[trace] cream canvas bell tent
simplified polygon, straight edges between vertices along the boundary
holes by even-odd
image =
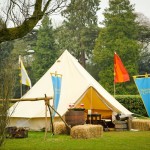
[[[110,94],[85,70],[73,56],[66,50],[58,59],[53,65],[40,79],[22,98],[31,98],[44,97],[45,93],[48,96],[53,96],[53,89],[51,77],[51,73],[57,73],[62,75],[62,82],[60,98],[57,110],[62,117],[68,109],[70,104],[73,103],[75,107],[80,107],[80,104],[84,104],[84,107],[87,112],[89,110],[96,113],[100,113],[103,119],[107,118],[111,118],[113,114],[121,113],[122,115],[129,116],[133,114],[123,106]],[[9,110],[10,116],[10,126],[28,127],[32,130],[39,130],[45,127],[45,101],[33,101],[35,102],[27,101],[23,102],[18,102],[13,105]]]

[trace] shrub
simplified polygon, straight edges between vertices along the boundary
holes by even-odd
[[[116,95],[115,98],[125,107],[136,115],[136,114],[139,115],[147,117],[148,116],[142,100],[140,96],[138,95]]]

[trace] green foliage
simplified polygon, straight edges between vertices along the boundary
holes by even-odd
[[[37,30],[33,30],[24,37],[20,39],[18,39],[14,41],[14,47],[10,55],[14,58],[15,64],[14,68],[15,72],[16,79],[14,95],[15,98],[19,98],[21,96],[20,93],[20,78],[19,76],[20,72],[18,64],[19,55],[21,55],[23,60],[24,65],[31,80],[31,82],[33,81],[34,77],[33,78],[32,67],[31,69],[34,55],[34,53],[28,52],[32,50],[33,52],[36,43],[37,35]],[[25,94],[29,89],[29,87],[25,85],[22,85],[22,93]]]
[[[115,98],[124,106],[133,113],[143,116],[147,117],[147,113],[142,100],[140,96],[138,95],[116,95]]]
[[[5,61],[6,58],[8,58],[13,48],[13,42],[4,42],[0,44],[0,65],[3,65],[3,63],[1,62]]]
[[[61,49],[63,50],[66,49],[72,53],[79,61],[85,68],[86,64],[86,56],[89,58],[92,53],[93,48],[95,43],[95,40],[98,34],[99,30],[98,26],[97,25],[97,18],[96,13],[99,9],[99,6],[100,0],[87,0],[89,1],[81,0],[71,0],[71,2],[67,8],[62,13],[62,14],[66,19],[61,27],[57,29],[56,36],[57,34],[57,40]]]
[[[42,24],[42,26],[40,28],[38,33],[36,45],[35,50],[33,66],[33,71],[34,77],[36,81],[40,78],[55,61],[57,59],[58,51],[56,48],[56,45],[54,37],[54,31],[52,27],[52,24],[48,17],[47,16],[43,19]]]
[[[128,0],[112,0],[114,1],[109,1],[109,8],[105,10],[104,14],[105,18],[104,22],[105,28],[101,29],[98,37],[96,43],[94,50],[93,57],[94,62],[99,66],[99,80],[102,85],[111,93],[113,94],[113,88],[114,72],[113,68],[114,62],[113,58],[114,56],[114,52],[116,51],[120,57],[122,61],[129,73],[131,80],[130,82],[125,83],[121,84],[119,82],[116,86],[116,93],[119,94],[136,94],[138,93],[135,85],[132,79],[132,76],[138,74],[138,62],[139,58],[140,46],[139,42],[137,40],[138,31],[137,30],[138,24],[134,21],[136,20],[136,16],[133,12],[133,7]]]
[[[99,6],[100,0],[87,0],[89,1],[81,0],[71,0],[71,2],[67,8],[67,9],[62,12],[62,15],[67,18],[67,19],[70,23],[70,25],[72,25],[76,27],[77,28],[83,28],[81,27],[86,25],[88,26],[90,24],[97,24],[97,18],[96,13],[99,9]],[[91,17],[93,18],[90,18]]]
[[[139,68],[140,66],[139,70],[140,74],[146,73],[144,72],[150,73],[149,70],[150,72],[149,65],[149,59],[150,51],[149,53],[150,37],[150,22],[149,18],[148,18],[142,14],[138,14],[137,18],[138,16],[137,21],[139,22],[140,26],[138,28],[138,39],[141,43],[142,45],[141,49],[142,48],[141,56],[139,57],[141,57],[139,61]]]
[[[12,97],[13,95],[14,82],[15,78],[13,68],[13,63],[12,59],[14,58],[10,58],[10,53],[13,47],[13,43],[11,42],[5,42],[0,44],[0,99],[2,99],[2,101],[0,101],[0,146],[2,145],[5,139],[5,129],[7,125],[8,121],[8,115],[7,117],[8,112],[7,112],[9,107],[9,103],[8,99]]]

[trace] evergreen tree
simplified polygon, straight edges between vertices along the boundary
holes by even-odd
[[[116,94],[136,94],[137,90],[133,81],[132,76],[137,74],[138,72],[138,66],[139,54],[140,46],[137,40],[138,34],[138,25],[135,20],[136,20],[136,15],[133,13],[134,9],[133,5],[130,4],[129,0],[110,0],[109,3],[109,8],[105,10],[104,14],[105,18],[103,23],[105,27],[100,31],[99,36],[96,43],[94,51],[94,55],[93,59],[99,66],[100,71],[99,72],[99,78],[100,82],[107,90],[113,94],[114,72],[113,74],[114,61],[113,59],[115,50],[121,58],[124,64],[130,75],[131,82],[120,83],[116,83]]]
[[[49,20],[48,16],[45,16],[45,17],[42,22],[42,24],[38,32],[37,40],[35,49],[34,58],[35,59],[33,63],[33,71],[34,77],[36,80],[37,81],[47,70],[53,64],[57,58],[58,50],[56,49],[56,45],[54,37],[54,29],[53,31],[51,20]]]
[[[11,60],[14,58],[11,58],[10,53],[12,51],[13,47],[13,42],[4,42],[0,44],[0,99],[1,97],[2,101],[0,101],[0,148],[3,143],[6,137],[6,135],[5,130],[8,124],[8,113],[9,103],[8,99],[13,97],[13,93],[14,79],[15,81],[13,66],[14,68],[14,61]]]
[[[58,29],[57,30],[57,37],[60,48],[64,50],[65,49],[69,50],[79,61],[85,68],[86,63],[86,59],[90,57],[91,54],[94,46],[95,44],[95,40],[98,35],[99,29],[97,25],[97,18],[96,13],[99,9],[99,6],[100,0],[87,0],[89,1],[81,0],[71,0],[71,2],[67,8],[68,9],[64,10],[62,14],[66,19],[64,22],[63,26],[62,26]]]
[[[20,75],[20,69],[17,68],[19,67],[17,61],[18,63],[19,55],[23,56],[22,57],[22,58],[24,65],[31,80],[32,81],[34,79],[32,71],[32,65],[34,52],[33,50],[36,44],[37,36],[37,30],[33,30],[24,37],[20,39],[14,40],[14,47],[11,53],[11,57],[13,57],[13,58],[16,63],[15,62],[16,66],[15,65],[14,69],[16,73],[16,81],[14,91],[15,89],[14,93],[15,92],[14,96],[15,98],[19,98],[21,96],[20,89],[20,78],[19,73]],[[25,85],[22,84],[22,94],[25,94],[29,89],[29,87]]]
[[[139,67],[139,74],[143,74],[142,75],[146,73],[150,74],[150,19],[149,19],[145,16],[142,14],[139,13],[137,14],[138,16],[137,20],[139,24],[140,25],[138,31],[139,29],[138,38],[138,42],[139,40],[142,45],[142,47],[140,55],[139,64],[138,63]]]

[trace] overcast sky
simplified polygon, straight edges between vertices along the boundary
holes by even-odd
[[[131,4],[135,4],[135,11],[138,12],[143,13],[146,17],[150,19],[150,0],[130,0]],[[103,14],[104,9],[107,7],[108,7],[108,1],[110,0],[101,0],[101,1],[100,5],[101,9],[97,14],[98,16],[98,20],[99,22],[103,20],[104,19]],[[58,15],[54,16],[53,17],[53,22],[56,27],[60,25],[63,19],[63,18]]]
[[[135,10],[136,12],[140,12],[144,14],[144,15],[150,19],[150,0],[130,0],[132,4],[135,4]]]
[[[143,13],[150,21],[150,0],[130,0],[131,4],[135,4],[135,11],[138,12]],[[105,8],[108,7],[108,1],[110,0],[101,0],[100,6],[101,10],[97,13],[98,17],[98,22],[100,22],[104,19],[103,14]],[[63,20],[63,16],[62,18],[61,15],[56,14],[58,15],[53,15],[52,18],[53,25],[56,27],[60,26]],[[0,0],[0,5],[3,5],[5,1],[6,0]]]
[[[134,8],[135,6],[135,12],[140,12],[144,14],[144,15],[150,19],[150,0],[130,0],[131,4],[135,4]],[[103,20],[103,15],[102,14],[105,8],[108,7],[108,1],[110,0],[101,0],[101,4],[100,5],[101,9],[99,13],[98,14],[99,20]]]

